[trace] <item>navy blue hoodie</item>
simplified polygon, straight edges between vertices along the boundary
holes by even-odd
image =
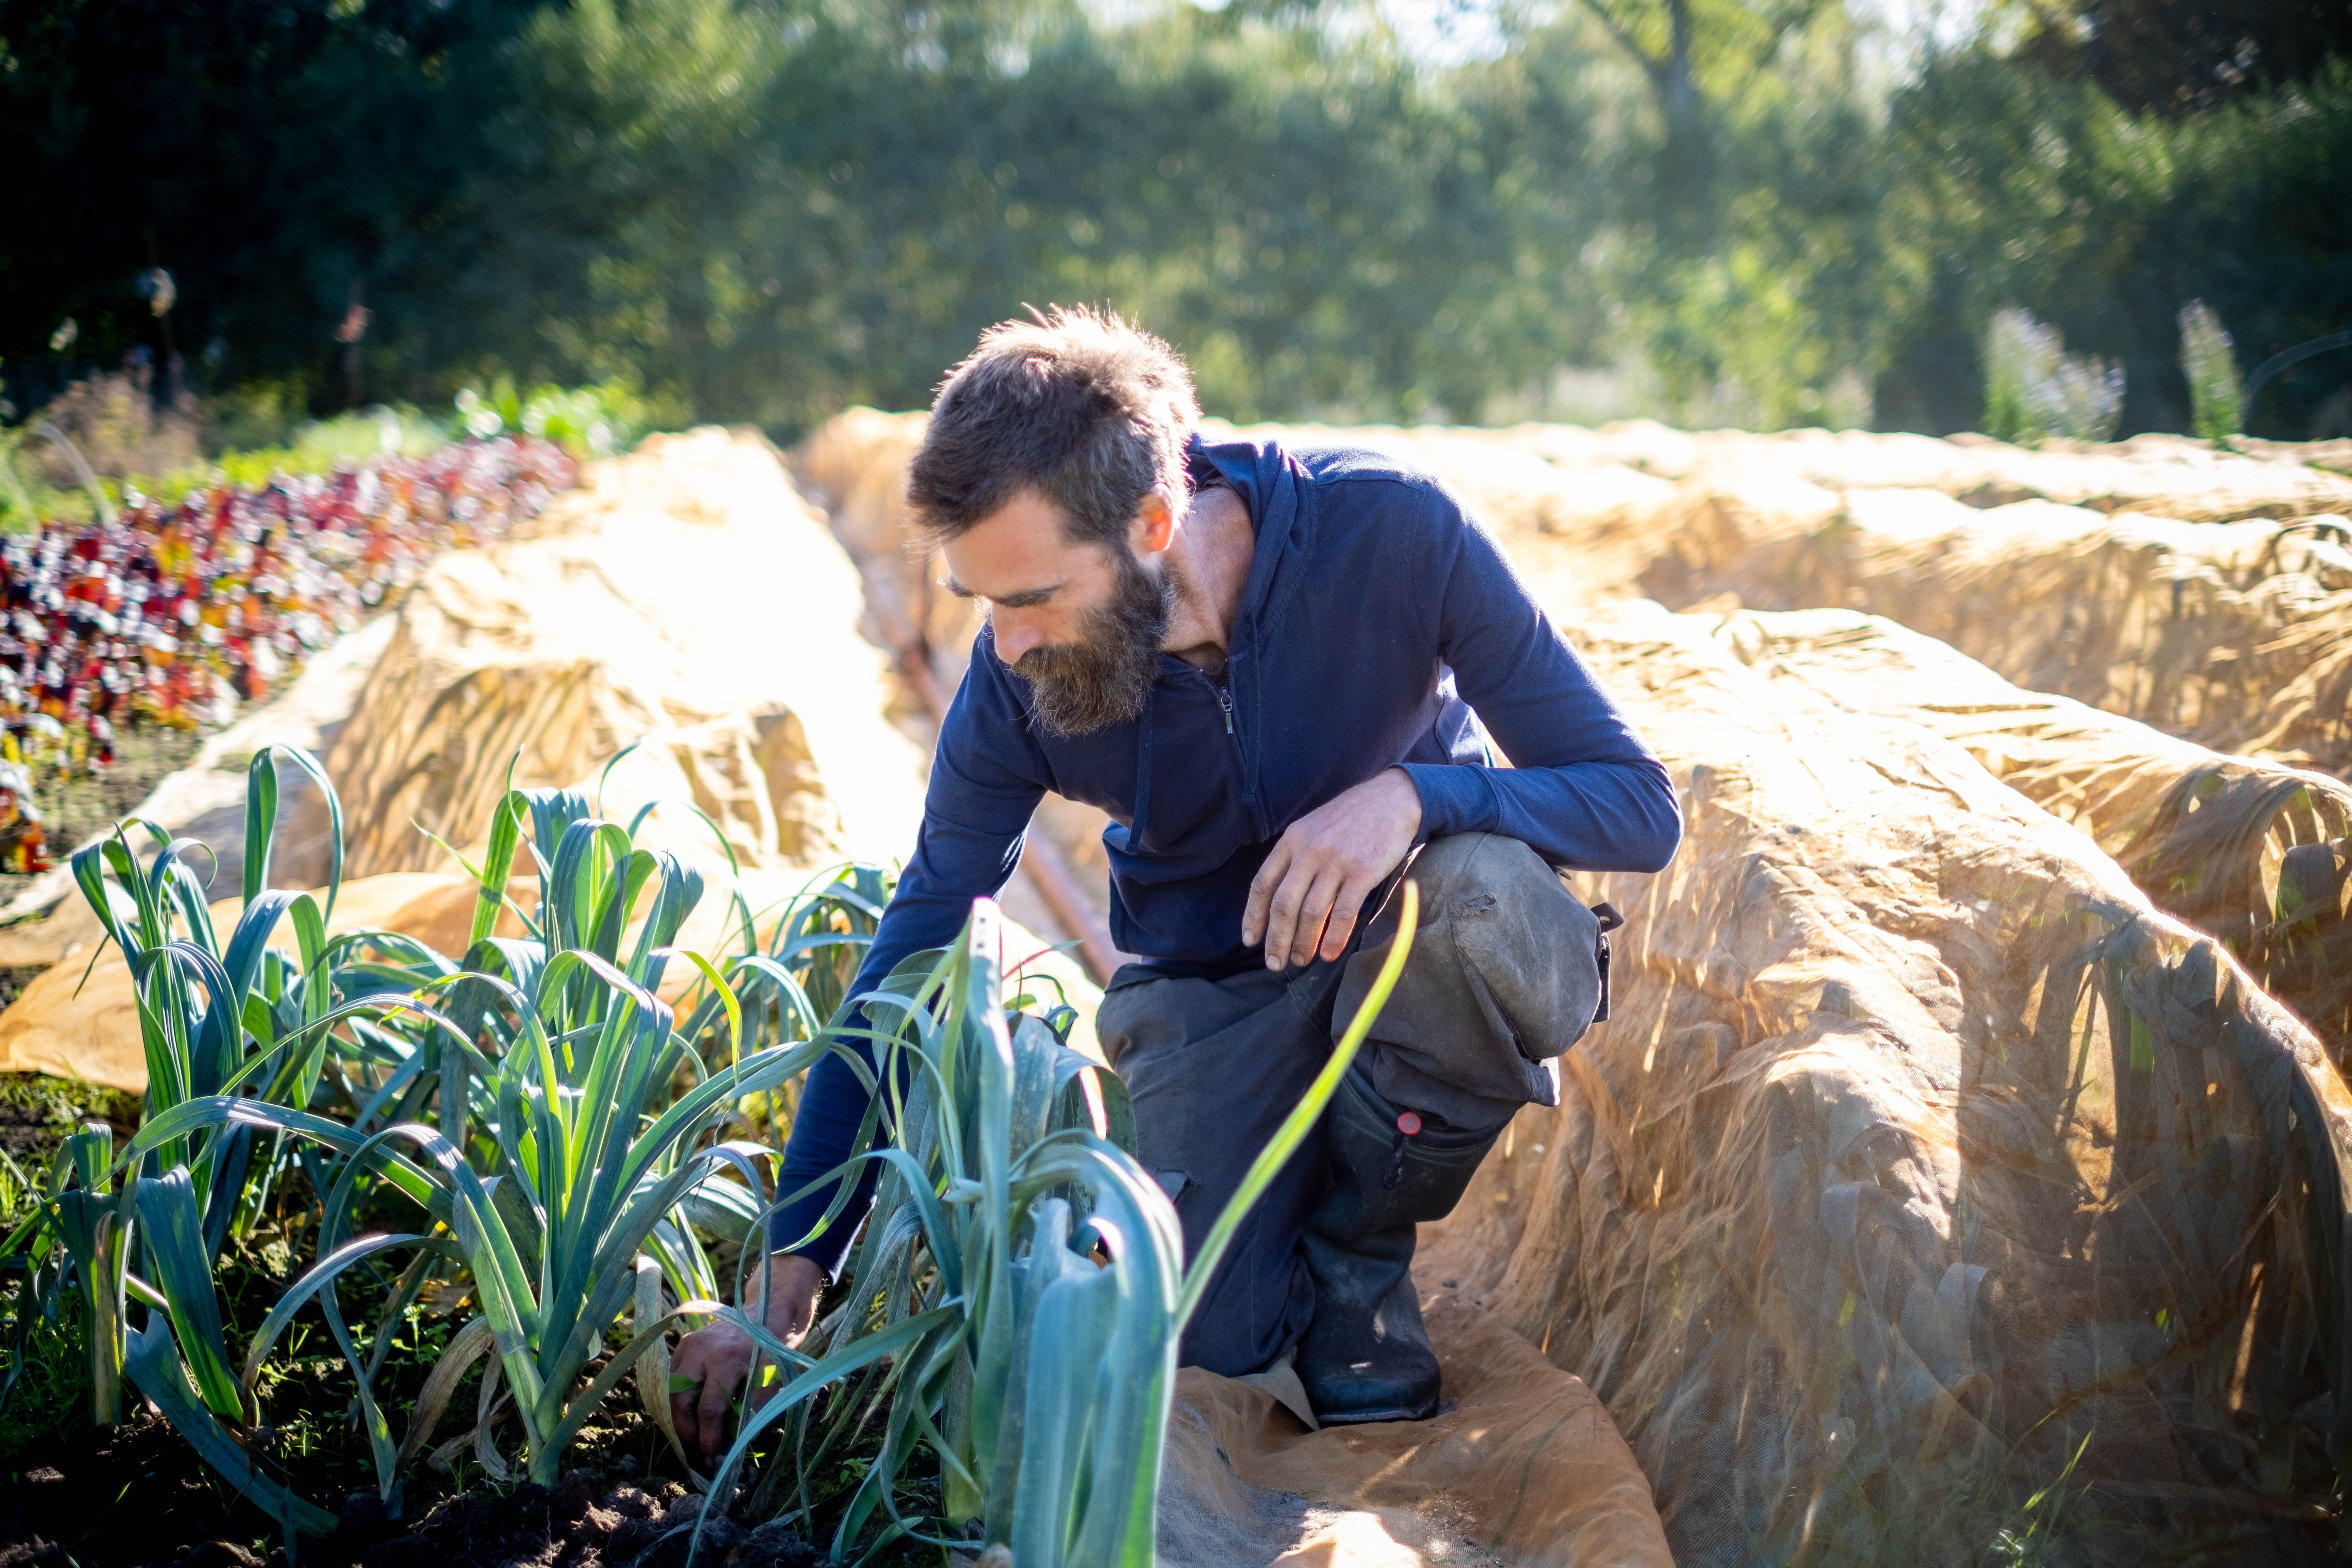
[[[976,896],[995,894],[1014,870],[1034,809],[1048,789],[1108,812],[1113,939],[1156,973],[1223,977],[1263,963],[1239,932],[1250,882],[1275,841],[1295,820],[1391,765],[1402,764],[1421,794],[1423,838],[1485,830],[1519,838],[1562,869],[1657,871],[1679,844],[1681,818],[1668,773],[1513,573],[1502,552],[1438,482],[1370,451],[1193,443],[1194,482],[1225,484],[1248,506],[1257,543],[1221,680],[1165,654],[1141,718],[1076,736],[1053,737],[1032,720],[1026,683],[998,658],[984,626],[940,735],[919,840],[856,984],[866,991],[908,953],[952,941]],[[847,1156],[869,1099],[853,1069],[831,1057],[812,1070],[788,1142],[781,1191],[793,1192]],[[863,1193],[821,1237],[799,1250],[835,1274],[871,1199]],[[781,1211],[772,1234],[788,1247],[821,1218],[830,1188]],[[1488,736],[1514,766],[1491,766]]]

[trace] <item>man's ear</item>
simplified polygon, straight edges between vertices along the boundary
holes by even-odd
[[[1172,542],[1176,524],[1176,514],[1169,497],[1162,489],[1153,489],[1142,498],[1130,528],[1129,544],[1135,554],[1158,553],[1165,552]]]

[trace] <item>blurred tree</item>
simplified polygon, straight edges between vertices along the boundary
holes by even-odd
[[[2250,90],[2309,79],[2332,59],[2352,57],[2352,5],[2343,0],[2084,0],[2066,6],[2036,5],[2025,24],[2032,33],[2025,56],[2060,76],[2088,76],[2126,108],[2176,115],[2209,110]]]
[[[1800,35],[1830,6],[1825,0],[1580,0],[1607,34],[1642,69],[1664,132],[1655,180],[1660,238],[1675,254],[1691,254],[1711,247],[1717,236],[1718,143],[1726,106],[1745,98],[1792,35]]]
[[[1933,432],[1976,427],[1981,418],[1982,376],[1954,380],[1955,332],[1979,333],[1997,310],[2020,304],[2060,328],[2070,346],[2122,363],[2127,374],[2121,433],[2189,429],[2193,414],[2179,362],[2178,311],[2201,298],[2229,324],[2244,363],[2352,321],[2352,206],[2339,198],[2352,170],[2352,60],[2326,63],[2296,87],[2245,94],[2212,110],[2170,118],[2126,109],[2094,79],[2063,78],[1975,47],[1937,58],[1892,105],[1886,208],[1889,359],[1880,378],[1882,417]],[[2246,414],[2252,433],[2300,438],[2343,376],[2341,368],[2315,362]]]
[[[480,105],[509,96],[501,48],[531,12],[522,0],[0,0],[0,144],[11,148],[12,222],[0,231],[0,352],[20,404],[33,402],[81,363],[109,363],[137,344],[166,349],[133,280],[143,268],[168,267],[180,294],[173,315],[182,344],[225,344],[220,376],[295,373],[323,381],[336,354],[333,336],[358,278],[431,273],[446,200],[480,158]],[[68,315],[80,328],[68,357],[47,353],[47,341]]]
[[[1181,11],[1107,36],[1074,10],[842,14],[696,0],[583,0],[537,16],[522,37],[518,92],[489,134],[501,160],[467,208],[465,271],[439,335],[405,352],[435,364],[488,353],[533,378],[600,377],[630,370],[682,394],[699,413],[796,429],[850,401],[918,404],[987,322],[1047,300],[1104,299],[1153,324],[1192,353],[1212,405],[1239,417],[1311,411],[1378,417],[1476,415],[1490,395],[1535,384],[1600,331],[1597,292],[1565,268],[1601,222],[1590,188],[1558,174],[1579,169],[1589,110],[1563,83],[1510,60],[1432,80],[1375,40]]]
[[[1444,66],[1403,56],[1366,0],[1237,0],[1213,14],[1178,3],[1115,26],[1068,0],[0,0],[0,108],[20,220],[0,230],[0,368],[21,411],[82,368],[166,344],[133,279],[160,266],[178,281],[173,331],[256,417],[343,401],[336,330],[363,287],[362,394],[437,401],[467,383],[619,382],[700,418],[751,420],[787,437],[851,401],[916,405],[987,322],[1047,300],[1106,300],[1163,331],[1192,355],[1209,405],[1235,417],[1475,418],[1636,413],[1765,426],[1866,419],[1946,431],[1982,417],[1981,336],[1996,310],[2021,307],[2127,374],[2125,431],[2188,425],[2176,315],[2190,298],[2209,301],[2247,360],[2352,321],[2351,67],[2290,57],[2306,33],[2337,51],[2345,0],[2311,20],[2292,0],[2192,7],[2165,0],[2038,0],[1899,76],[1872,63],[1864,21],[1825,0],[1572,0],[1506,18],[1501,55]],[[2269,387],[2247,419],[2258,433],[2302,434],[2343,381],[2337,363],[2314,360]],[[2166,27],[2254,40],[2253,66],[2215,90],[2219,43],[2158,47]]]

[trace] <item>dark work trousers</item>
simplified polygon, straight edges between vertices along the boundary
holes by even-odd
[[[1342,958],[1279,973],[1256,969],[1220,980],[1160,977],[1132,967],[1120,972],[1097,1009],[1097,1037],[1133,1097],[1142,1163],[1175,1202],[1188,1258],[1194,1254],[1257,1156],[1323,1066],[1349,1018],[1333,1015],[1342,989],[1360,996],[1394,932],[1393,879],[1366,903],[1374,911]],[[1406,1020],[1411,1039],[1383,1042],[1377,1028],[1354,1068],[1376,1092],[1440,1125],[1476,1131],[1497,1127],[1527,1101],[1556,1102],[1556,1077],[1516,1043],[1548,1031],[1501,1020],[1492,1000],[1500,995],[1515,1013],[1582,1011],[1573,1034],[1591,1016],[1593,996],[1572,982],[1557,982],[1513,958],[1510,974],[1476,973],[1496,943],[1458,941],[1446,922],[1466,910],[1483,935],[1486,921],[1504,921],[1538,949],[1584,912],[1530,849],[1514,840],[1471,834],[1433,841],[1405,869],[1422,884],[1423,919],[1399,993],[1382,1021]],[[1240,1227],[1179,1350],[1181,1363],[1237,1377],[1266,1368],[1299,1340],[1315,1313],[1315,1288],[1297,1247],[1305,1219],[1330,1185],[1320,1125],[1302,1143]]]

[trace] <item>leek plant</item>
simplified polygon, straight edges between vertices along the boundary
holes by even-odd
[[[1983,347],[1986,373],[1985,432],[2000,439],[2024,443],[2053,437],[2085,442],[2110,440],[2120,418],[2125,390],[2125,370],[2096,356],[2066,353],[2060,331],[2020,308],[1997,311],[1987,331]]]
[[[358,1405],[385,1501],[396,1505],[401,1468],[423,1450],[463,1373],[488,1355],[472,1442],[493,1476],[508,1473],[489,1434],[505,1413],[516,1417],[529,1479],[550,1484],[580,1426],[684,1318],[713,1311],[714,1272],[694,1222],[698,1217],[746,1231],[761,1209],[756,1160],[773,1152],[751,1142],[704,1142],[739,1102],[801,1073],[832,1043],[805,1037],[744,1053],[741,996],[709,960],[668,946],[702,894],[701,878],[673,857],[635,847],[627,828],[596,817],[583,793],[511,791],[494,814],[467,953],[453,966],[416,943],[376,933],[373,942],[405,950],[404,994],[360,995],[323,1017],[407,1025],[406,1049],[374,1103],[404,1088],[415,1114],[339,1121],[294,1107],[218,1094],[191,1100],[147,1121],[127,1152],[134,1162],[204,1128],[255,1128],[308,1140],[333,1154],[315,1262],[270,1310],[212,1413],[226,1417],[250,1402],[268,1355],[299,1310],[315,1300],[359,1384]],[[373,1395],[389,1333],[363,1358],[342,1321],[334,1287],[357,1264],[394,1252],[411,1257],[383,1310],[387,1331],[436,1271],[468,1285],[477,1307],[443,1352],[401,1441]],[[666,965],[678,956],[697,966],[727,1027],[729,1061],[710,1070],[658,993]],[[527,819],[540,885],[524,937],[493,935]],[[814,1010],[790,969],[751,951],[730,966],[784,1001],[789,1023],[814,1024]],[[359,1201],[372,1186],[420,1210],[412,1230],[355,1236]],[[593,1379],[583,1375],[625,1309],[637,1309],[630,1337]],[[658,1269],[682,1305],[664,1313],[645,1283]],[[194,1323],[216,1343],[217,1322]]]
[[[335,847],[323,898],[267,887],[277,801],[275,764],[265,752],[249,774],[244,910],[226,945],[218,942],[187,842],[169,842],[142,868],[123,834],[75,858],[77,881],[130,963],[151,1080],[141,1131],[120,1153],[96,1126],[68,1139],[40,1210],[10,1239],[9,1255],[37,1258],[20,1315],[78,1296],[89,1330],[94,1415],[117,1420],[126,1374],[233,1483],[295,1531],[322,1531],[334,1522],[255,1465],[268,1444],[256,1389],[271,1352],[300,1310],[314,1302],[358,1382],[357,1407],[387,1503],[470,1363],[491,1354],[473,1440],[496,1472],[488,1430],[511,1409],[531,1477],[550,1480],[578,1426],[640,1357],[659,1358],[662,1291],[707,1307],[716,1281],[702,1236],[744,1237],[761,1211],[758,1143],[714,1139],[742,1101],[798,1074],[821,1052],[819,1005],[844,989],[887,894],[878,873],[857,871],[787,911],[763,949],[752,912],[736,898],[740,949],[720,967],[690,953],[702,997],[683,1028],[657,994],[677,931],[702,896],[701,878],[673,857],[645,851],[576,791],[511,791],[494,814],[467,952],[458,963],[387,931],[325,934],[341,874],[341,805],[313,758],[289,753],[326,792]],[[297,1160],[323,1201],[314,1260],[235,1356],[215,1280],[226,1239],[263,1205],[271,1180]],[[398,1444],[374,1391],[400,1317],[436,1277],[472,1295],[479,1310],[454,1336]],[[344,1321],[335,1289],[358,1264],[406,1255],[366,1354]],[[631,1343],[592,1382],[581,1377],[625,1306],[636,1309]],[[527,914],[506,896],[510,871],[526,848],[538,870],[538,904]],[[417,1221],[391,1234],[359,1234],[386,1202],[408,1205]],[[276,924],[290,918],[297,954],[267,945]],[[523,937],[495,935],[502,909],[522,921]],[[667,1401],[646,1400],[666,1428]]]
[[[863,1530],[882,1512],[881,1541],[909,1535],[945,1546],[1004,1543],[1023,1568],[1150,1568],[1161,1458],[1180,1334],[1244,1217],[1320,1116],[1401,973],[1417,922],[1417,890],[1404,883],[1399,936],[1378,979],[1315,1082],[1274,1136],[1186,1269],[1173,1205],[1135,1158],[1132,1111],[1119,1081],[1069,1048],[1045,1022],[1004,1011],[995,906],[980,900],[957,947],[908,960],[865,1005],[898,1022],[869,1031],[887,1068],[876,1076],[897,1137],[831,1173],[837,1210],[863,1160],[885,1167],[854,1261],[847,1300],[795,1352],[747,1315],[733,1314],[786,1377],[780,1390],[743,1423],[712,1484],[721,1500],[770,1428],[788,1423],[754,1502],[813,1517],[803,1481],[851,1431],[879,1418],[883,1443],[834,1531],[833,1560],[853,1561]],[[897,1482],[919,1447],[938,1455],[947,1535],[931,1535],[897,1510]],[[836,1389],[827,1418],[814,1415],[813,1395]]]
[[[153,1119],[197,1100],[231,1095],[285,1105],[309,1103],[324,1064],[325,1036],[294,1044],[328,1007],[338,957],[329,955],[324,925],[333,899],[267,889],[278,791],[273,752],[324,780],[316,760],[292,748],[267,748],[249,767],[243,913],[223,944],[188,854],[202,847],[137,821],[71,858],[73,877],[129,965],[149,1081],[144,1110]],[[113,1154],[110,1132],[97,1124],[71,1136],[53,1166],[44,1204],[5,1246],[13,1258],[46,1236],[64,1253],[19,1300],[19,1312],[50,1306],[68,1274],[85,1316],[93,1416],[102,1424],[119,1420],[128,1349],[125,1307],[131,1295],[157,1305],[151,1279],[205,1280],[234,1227],[249,1216],[286,1163],[282,1148],[260,1145],[254,1128],[222,1124],[195,1130],[157,1144],[137,1172]],[[187,1367],[210,1404],[235,1409],[224,1363],[199,1345]],[[189,1298],[173,1304],[184,1333],[197,1333],[218,1312]],[[300,964],[266,944],[279,920],[290,918],[301,950]],[[142,830],[158,853],[142,868],[124,828]],[[340,870],[340,810],[330,792],[331,815]],[[130,1271],[133,1250],[142,1250],[150,1265],[142,1276]]]

